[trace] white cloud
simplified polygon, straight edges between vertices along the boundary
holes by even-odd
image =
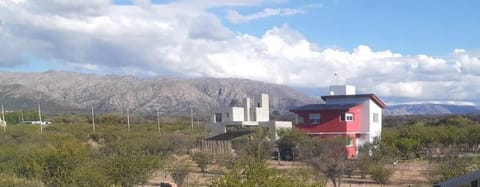
[[[149,8],[137,6],[116,6],[105,0],[71,2],[65,0],[41,1],[26,0],[22,3],[13,3],[13,1],[0,1],[0,42],[2,46],[0,53],[0,67],[12,67],[29,63],[28,55],[44,61],[53,61],[94,73],[117,73],[147,76],[159,75],[227,77],[244,78],[303,87],[325,87],[335,82],[334,72],[338,73],[339,83],[348,83],[357,85],[360,90],[377,93],[381,96],[402,97],[413,97],[425,100],[459,100],[477,101],[480,89],[476,89],[480,83],[480,58],[464,49],[455,49],[448,57],[435,57],[424,54],[408,56],[388,50],[374,50],[364,44],[350,50],[327,48],[321,49],[298,32],[286,25],[272,28],[259,37],[233,31],[223,25],[218,17],[207,11],[208,7],[197,6],[200,2],[194,1],[163,4],[157,5],[151,3]],[[225,3],[225,1],[207,1],[208,6],[243,6],[262,2],[251,0]],[[266,15],[283,14],[283,11],[263,14]]]
[[[232,22],[235,23],[242,23],[247,22],[258,19],[274,16],[288,16],[305,13],[304,12],[304,11],[300,9],[286,8],[266,8],[262,10],[262,11],[251,14],[245,15],[243,15],[238,12],[234,10],[229,10],[227,13],[227,19]]]

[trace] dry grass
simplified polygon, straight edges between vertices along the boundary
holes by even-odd
[[[388,187],[401,186],[431,186],[428,179],[428,161],[405,161],[407,162],[402,162],[395,165],[386,166],[394,169],[394,173],[389,184],[384,186]],[[201,173],[197,167],[193,166],[194,170],[189,174],[183,186],[208,186],[209,183],[217,177],[223,168],[216,166],[209,166],[209,173]],[[361,179],[360,175],[355,175],[350,178],[346,177],[342,179],[342,187],[358,186],[363,187],[379,187],[383,185],[377,184],[367,176],[367,179]],[[306,166],[304,163],[297,161],[292,162],[288,161],[282,161],[280,162],[272,160],[268,163],[274,168],[282,170],[305,168]],[[157,171],[147,186],[158,186],[159,183],[163,181],[173,181],[167,172]],[[333,186],[330,182],[326,184],[328,187]]]

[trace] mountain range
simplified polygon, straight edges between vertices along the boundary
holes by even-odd
[[[189,114],[191,107],[197,114],[208,115],[212,109],[221,106],[228,106],[241,105],[244,97],[257,98],[262,93],[270,94],[270,101],[271,111],[277,110],[284,114],[291,108],[305,104],[322,103],[320,97],[311,97],[302,92],[287,86],[243,79],[225,78],[207,78],[185,79],[170,77],[162,77],[142,78],[133,76],[103,75],[86,74],[62,71],[50,71],[42,73],[24,73],[0,72],[0,104],[4,105],[7,110],[36,110],[37,104],[42,105],[42,110],[51,113],[88,112],[92,106],[98,112],[108,113],[123,112],[128,107],[133,112],[145,114],[153,114],[157,111],[163,114],[172,114],[176,115]],[[384,111],[384,115],[413,115],[436,114],[457,114],[480,113],[480,108],[473,106],[443,105],[436,104],[417,104],[413,105],[391,105]]]
[[[166,77],[141,78],[133,76],[101,75],[85,74],[61,71],[50,71],[42,73],[24,73],[0,72],[0,103],[4,105],[7,110],[36,109],[37,103],[42,106],[42,110],[52,113],[58,113],[88,111],[93,107],[99,112],[111,113],[124,111],[128,107],[133,112],[148,114],[152,114],[158,111],[164,114],[184,114],[189,113],[191,108],[197,113],[208,114],[213,108],[221,106],[231,106],[240,104],[243,98],[248,97],[254,99],[262,93],[266,93],[270,95],[271,110],[288,111],[289,108],[310,103],[317,103],[321,101],[308,96],[285,85],[271,84],[250,80],[229,78],[225,79],[209,78],[185,79]]]
[[[396,105],[392,105],[388,106],[384,113],[386,115],[426,115],[447,114],[463,114],[480,113],[480,108],[476,106],[466,105],[462,105],[440,104],[430,104],[426,103],[424,104],[410,104]]]

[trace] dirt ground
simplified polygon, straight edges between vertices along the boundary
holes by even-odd
[[[409,161],[405,162],[401,162],[393,165],[386,166],[394,169],[394,173],[388,185],[383,185],[387,187],[402,186],[416,186],[431,186],[428,179],[428,161]],[[184,183],[184,186],[208,186],[209,183],[217,177],[221,169],[217,166],[210,166],[209,173],[202,173],[196,168],[188,175]],[[350,178],[346,177],[342,179],[342,187],[358,186],[363,187],[380,187],[381,185],[377,184],[371,179],[362,179],[359,175],[355,175]],[[305,167],[304,163],[296,161],[293,162],[285,161],[280,162],[276,161],[269,161],[269,163],[273,168],[280,169],[292,169]],[[143,185],[148,187],[159,186],[160,182],[165,181],[174,182],[167,173],[161,171],[157,171],[147,185]],[[333,186],[329,181],[327,187]]]

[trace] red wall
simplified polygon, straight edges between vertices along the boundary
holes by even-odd
[[[340,116],[346,112],[340,111],[318,111],[306,112],[298,113],[298,115],[303,117],[304,123],[296,125],[296,128],[305,131],[309,133],[314,133],[337,132],[358,132],[360,129],[360,125],[361,117],[360,112],[360,108],[361,107],[357,106],[352,108],[347,112],[354,114],[354,120],[349,122],[341,121]],[[309,124],[309,120],[308,117],[310,113],[319,113],[321,117],[319,124]]]
[[[352,140],[352,146],[348,146],[345,148],[348,155],[346,156],[349,158],[356,157],[356,153],[357,149],[356,144],[357,138],[356,133],[359,133],[360,129],[361,116],[360,113],[360,106],[356,106],[346,111],[354,115],[354,120],[349,122],[341,121],[340,115],[344,115],[345,111],[316,111],[297,113],[298,115],[303,117],[304,123],[295,125],[295,127],[305,132],[314,134],[317,133],[321,133],[324,134],[319,137],[326,137],[338,135],[348,135]],[[309,124],[309,119],[308,117],[310,113],[319,113],[321,117],[319,124]]]

